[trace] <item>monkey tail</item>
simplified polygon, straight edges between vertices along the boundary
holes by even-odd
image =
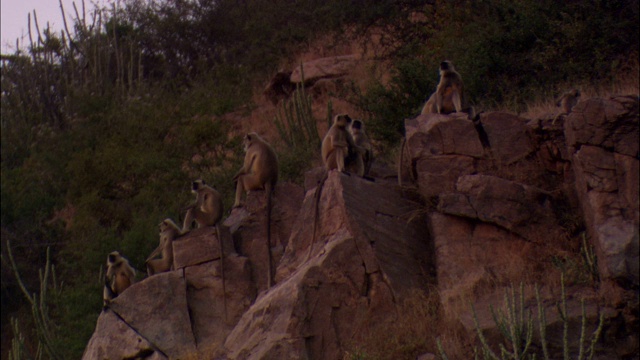
[[[272,198],[273,194],[274,186],[270,181],[266,186],[267,196],[267,241],[268,263],[268,274],[267,285],[270,289],[273,283],[272,266],[271,240],[271,222],[272,202]]]
[[[398,180],[398,185],[402,187],[402,168],[404,160],[404,151],[406,144],[406,136],[402,138],[402,139],[400,151],[400,157],[397,168]]]
[[[226,288],[225,280],[224,265],[224,252],[223,243],[218,223],[215,226],[220,248],[220,260],[221,274],[223,294],[223,304],[225,316],[225,323],[227,320],[227,315],[228,311],[227,311]]]

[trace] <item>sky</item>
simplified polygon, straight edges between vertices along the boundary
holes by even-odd
[[[59,33],[64,28],[59,2],[58,0],[0,0],[0,25],[1,41],[0,46],[1,52],[5,54],[14,52],[16,39],[24,36],[24,44],[28,44],[28,25],[27,16],[35,9],[41,31],[45,27],[48,20],[53,30]],[[62,0],[68,22],[75,16],[71,16],[74,12],[72,4],[74,0]],[[95,1],[85,0],[85,5],[87,13],[92,9]],[[79,11],[82,11],[82,0],[76,0]],[[35,30],[31,33],[35,36]]]

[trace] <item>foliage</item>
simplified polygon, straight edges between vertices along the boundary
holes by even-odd
[[[289,180],[298,181],[302,178],[303,172],[311,161],[317,154],[320,147],[320,140],[317,128],[317,121],[313,116],[311,105],[312,101],[310,96],[306,92],[304,88],[304,75],[303,73],[301,84],[298,84],[290,99],[282,103],[278,110],[278,114],[274,117],[274,123],[278,131],[281,140],[286,148],[286,150],[279,153],[279,162],[282,178]],[[329,114],[332,112],[329,104]]]
[[[27,289],[19,274],[17,266],[12,255],[10,243],[7,241],[7,252],[10,264],[23,294],[31,307],[31,312],[35,327],[38,342],[36,352],[27,356],[38,359],[42,358],[43,353],[46,353],[49,359],[63,359],[55,345],[56,329],[55,325],[49,316],[49,306],[50,300],[47,296],[47,292],[50,287],[53,292],[53,298],[57,298],[62,289],[58,287],[56,279],[55,267],[50,263],[50,252],[47,248],[47,261],[45,267],[44,274],[40,269],[40,291],[39,296],[35,293],[31,294]],[[19,358],[29,352],[24,345],[24,338],[19,329],[17,320],[12,320],[12,324],[16,340],[12,343],[11,356]]]
[[[491,307],[494,322],[502,335],[503,343],[498,344],[500,349],[499,356],[493,349],[484,336],[479,324],[476,312],[472,305],[473,319],[481,346],[480,351],[484,360],[528,359],[535,360],[537,355],[531,346],[534,322],[532,318],[531,310],[525,310],[524,299],[524,287],[522,283],[518,295],[512,286],[505,292],[504,309],[497,312]],[[584,298],[581,302],[582,312],[580,338],[578,344],[578,351],[577,360],[592,359],[595,354],[595,346],[601,334],[604,323],[604,312],[600,312],[598,324],[587,341],[587,319]],[[567,310],[564,275],[561,276],[561,297],[557,305],[558,311],[563,324],[563,360],[570,360],[570,347],[568,338],[569,320]],[[542,354],[545,360],[550,360],[546,332],[546,311],[537,285],[535,289],[538,312],[537,323]],[[444,360],[449,359],[438,339],[437,344],[440,356]],[[588,357],[584,346],[588,345]],[[478,359],[478,349],[474,358]]]
[[[505,106],[513,111],[525,111],[527,103],[556,95],[568,84],[582,84],[586,79],[593,85],[609,81],[613,73],[622,67],[624,59],[635,57],[638,52],[638,14],[632,1],[561,2],[525,0],[514,1],[496,0],[482,2],[462,0],[443,2],[439,1],[432,5],[412,3],[416,6],[407,6],[404,15],[395,17],[396,25],[389,25],[386,18],[376,19],[360,30],[364,33],[374,33],[382,38],[381,57],[388,60],[392,67],[393,77],[388,81],[377,80],[363,90],[355,91],[354,102],[371,117],[371,122],[377,125],[368,127],[375,137],[392,144],[398,140],[403,118],[417,114],[419,108],[436,88],[438,63],[445,59],[451,60],[464,79],[466,92],[471,104],[482,110]]]

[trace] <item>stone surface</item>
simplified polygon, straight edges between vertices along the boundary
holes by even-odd
[[[485,133],[487,134],[488,142],[495,160],[502,164],[508,165],[524,158],[533,153],[536,149],[531,132],[527,124],[527,120],[511,114],[500,112],[491,112],[481,116],[481,123]]]
[[[424,289],[431,279],[429,266],[430,250],[425,224],[416,204],[402,199],[398,191],[357,177],[331,171],[319,197],[317,236],[313,242],[313,225],[315,217],[315,190],[308,191],[277,272],[276,286],[261,294],[226,340],[225,345],[229,359],[285,358],[290,359],[338,359],[344,354],[343,346],[352,339],[375,318],[386,318],[394,313],[395,298],[413,289]]]
[[[94,333],[85,350],[82,359],[85,360],[106,359],[143,358],[153,360],[164,360],[168,358],[142,336],[123,321],[110,309],[105,309],[99,316]]]
[[[542,271],[539,266],[544,262],[546,250],[518,236],[492,224],[479,223],[455,216],[432,212],[429,216],[429,227],[434,242],[436,258],[435,264],[441,301],[447,317],[457,318],[459,312],[468,310],[468,298],[485,293],[491,293],[496,286],[507,286],[514,282],[523,281],[523,273],[534,278],[536,273]]]
[[[444,155],[463,155],[476,158],[484,157],[484,150],[477,132],[472,121],[468,120],[465,115],[460,117],[458,114],[447,115],[433,114],[427,114],[416,117],[417,123],[412,130],[407,129],[407,141],[410,151],[411,157],[416,158],[421,156]]]
[[[259,292],[267,288],[268,265],[269,261],[266,236],[267,224],[266,200],[264,191],[253,191],[248,194],[241,207],[233,209],[229,216],[223,223],[230,228],[236,248],[240,255],[248,257],[251,265],[252,278]],[[282,256],[300,208],[304,195],[303,188],[291,183],[277,184],[273,197],[273,202],[271,232],[271,242],[270,246],[272,259],[272,273],[276,274],[275,269]]]
[[[305,86],[307,86],[314,83],[320,79],[327,78],[334,78],[348,74],[353,68],[357,59],[356,55],[343,55],[345,56],[340,56],[321,58],[306,62],[302,64],[304,74]],[[296,67],[293,71],[290,77],[290,81],[294,83],[298,83],[302,82],[302,74],[300,67]]]
[[[256,294],[254,285],[251,280],[251,271],[249,260],[234,253],[224,258],[224,287],[222,283],[221,261],[219,260],[185,268],[185,274],[189,312],[193,326],[193,332],[198,348],[218,349],[222,347],[224,340],[244,313],[255,299]]]
[[[174,256],[174,269],[180,269],[185,267],[199,264],[218,259],[220,258],[220,242],[218,238],[218,229],[222,240],[222,244],[226,256],[235,252],[229,229],[223,225],[219,225],[217,228],[212,226],[192,230],[187,234],[174,240],[172,243]]]
[[[171,359],[178,358],[196,351],[195,340],[193,336],[187,302],[186,285],[181,269],[157,274],[134,284],[111,302],[110,307],[120,318]]]
[[[568,117],[565,123],[565,132],[569,150],[572,156],[576,188],[585,217],[590,238],[595,247],[601,279],[605,281],[615,281],[624,287],[640,285],[639,244],[639,210],[638,187],[639,181],[638,138],[639,122],[637,97],[616,97],[609,99],[589,99],[580,103]]]
[[[568,146],[576,148],[582,145],[589,145],[598,146],[620,154],[638,158],[639,152],[638,99],[636,94],[635,96],[620,96],[609,99],[596,98],[588,99],[577,104],[565,121],[565,132]]]
[[[549,237],[555,230],[560,231],[555,223],[552,206],[552,198],[551,194],[540,189],[489,175],[466,175],[459,178],[456,185],[456,193],[441,195],[438,205],[438,212],[477,219],[481,221],[495,224],[515,233],[531,241],[542,242],[541,233],[543,237]]]

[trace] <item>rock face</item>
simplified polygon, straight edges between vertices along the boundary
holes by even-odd
[[[355,55],[343,55],[345,56],[340,56],[321,58],[303,63],[302,66],[304,73],[305,86],[312,84],[321,79],[336,78],[348,74],[352,69],[357,59]],[[302,83],[302,73],[300,67],[298,67],[292,71],[290,78],[291,82],[296,83]]]
[[[432,309],[433,335],[454,333],[470,341],[452,349],[473,348],[476,330],[471,303],[485,337],[495,346],[503,341],[489,309],[503,305],[507,288],[524,283],[523,307],[537,315],[536,286],[540,285],[540,298],[547,315],[547,338],[552,359],[562,357],[563,324],[557,312],[561,273],[569,281],[566,292],[571,357],[577,357],[584,299],[587,336],[595,330],[601,313],[606,321],[596,348],[599,358],[626,359],[638,356],[638,229],[639,225],[638,188],[638,96],[585,100],[577,105],[563,123],[555,124],[552,119],[528,120],[504,113],[485,113],[475,123],[462,114],[430,114],[405,121],[408,161],[416,186],[397,186],[384,167],[374,169],[375,182],[338,172],[315,169],[307,173],[304,188],[291,184],[279,184],[274,194],[271,221],[271,242],[267,242],[267,211],[264,191],[251,192],[220,226],[198,229],[174,241],[174,270],[150,277],[129,287],[101,315],[84,355],[84,359],[123,358],[170,359],[341,359],[361,338],[358,334],[379,325],[426,320],[401,317],[403,302],[415,293],[431,295],[437,305]],[[411,357],[430,358],[437,348],[416,348]],[[597,272],[586,254],[592,244],[597,256]],[[534,349],[540,349],[539,336],[534,334]],[[275,284],[269,288],[267,281],[270,272]],[[317,73],[323,76],[323,65],[319,61]]]
[[[180,359],[198,354],[198,348],[220,347],[226,335],[255,298],[255,289],[251,280],[247,259],[236,254],[227,228],[219,225],[222,242],[218,240],[216,227],[207,227],[195,230],[173,241],[174,257],[173,271],[157,274],[134,284],[112,301],[100,316],[96,330],[85,351],[83,359],[113,359],[136,358],[133,354],[141,357],[148,356],[159,359]],[[225,271],[225,285],[222,279],[222,263]],[[223,253],[225,261],[220,261]],[[113,335],[116,330],[119,336]]]
[[[412,289],[425,289],[430,280],[429,271],[431,253],[423,216],[419,215],[417,204],[403,199],[397,191],[359,178],[331,171],[320,192],[320,203],[316,203],[316,188],[308,192],[277,271],[276,286],[260,296],[227,339],[225,344],[230,359],[335,359],[341,357],[344,344],[355,337],[372,318],[389,316],[394,308],[394,298]],[[316,238],[313,230],[316,204],[318,211]]]
[[[638,146],[639,132],[638,97],[616,97],[609,99],[590,99],[580,103],[568,117],[565,123],[565,129],[568,147],[573,159],[576,182],[576,186],[589,231],[597,252],[600,275],[604,280],[612,280],[624,285],[639,286],[639,197],[638,193],[639,175],[639,153]]]
[[[324,95],[334,92],[341,86],[339,79],[350,73],[353,69],[357,60],[357,56],[353,55],[344,55],[321,58],[306,62],[290,71],[280,71],[275,74],[263,91],[264,96],[275,106],[282,100],[288,99],[299,86],[309,89],[309,93],[315,98],[320,98]]]

